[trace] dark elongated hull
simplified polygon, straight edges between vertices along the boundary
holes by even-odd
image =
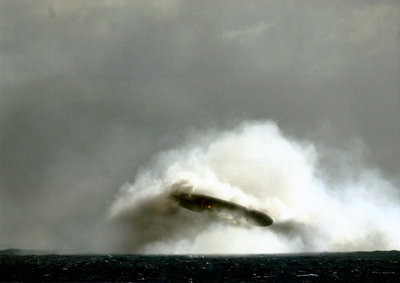
[[[208,214],[219,216],[219,215],[230,216],[231,219],[244,219],[248,223],[253,225],[262,226],[270,226],[273,222],[272,218],[265,214],[259,211],[247,208],[238,204],[209,196],[200,194],[177,192],[171,193],[172,199],[175,199],[180,206],[190,210],[202,213],[210,213]]]

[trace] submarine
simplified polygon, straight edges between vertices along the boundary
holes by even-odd
[[[210,214],[208,215],[227,219],[236,224],[239,223],[245,223],[257,226],[269,226],[273,224],[273,219],[266,214],[257,210],[251,209],[235,203],[206,195],[192,193],[178,192],[171,193],[171,197],[182,207],[197,212]]]

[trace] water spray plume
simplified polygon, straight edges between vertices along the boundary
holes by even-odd
[[[326,152],[318,152],[311,142],[293,140],[283,135],[275,123],[266,121],[245,123],[233,130],[223,132],[210,142],[161,154],[156,165],[139,175],[134,183],[125,185],[111,208],[110,218],[121,225],[121,251],[128,252],[161,253],[250,253],[340,251],[391,249],[400,249],[398,238],[400,231],[400,210],[398,189],[377,172],[366,168],[358,168],[360,178],[335,180],[330,175],[328,179],[319,158]],[[170,195],[174,192],[183,192],[187,194],[204,195],[240,205],[249,209],[266,213],[275,220],[273,225],[266,227],[235,225],[183,208]]]

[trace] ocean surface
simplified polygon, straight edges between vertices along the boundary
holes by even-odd
[[[245,255],[111,255],[63,255],[41,254],[29,255],[29,252],[21,252],[17,250],[0,251],[0,281],[108,281],[161,282],[323,282],[355,282],[400,282],[400,251],[392,251],[336,253],[291,254]]]

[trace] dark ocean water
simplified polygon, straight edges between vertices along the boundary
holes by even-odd
[[[216,256],[188,255],[74,255],[18,255],[14,252],[0,252],[0,281],[125,281],[166,282],[285,282],[330,282],[334,281],[347,282],[400,282],[400,251],[335,253],[299,254],[259,255]]]

